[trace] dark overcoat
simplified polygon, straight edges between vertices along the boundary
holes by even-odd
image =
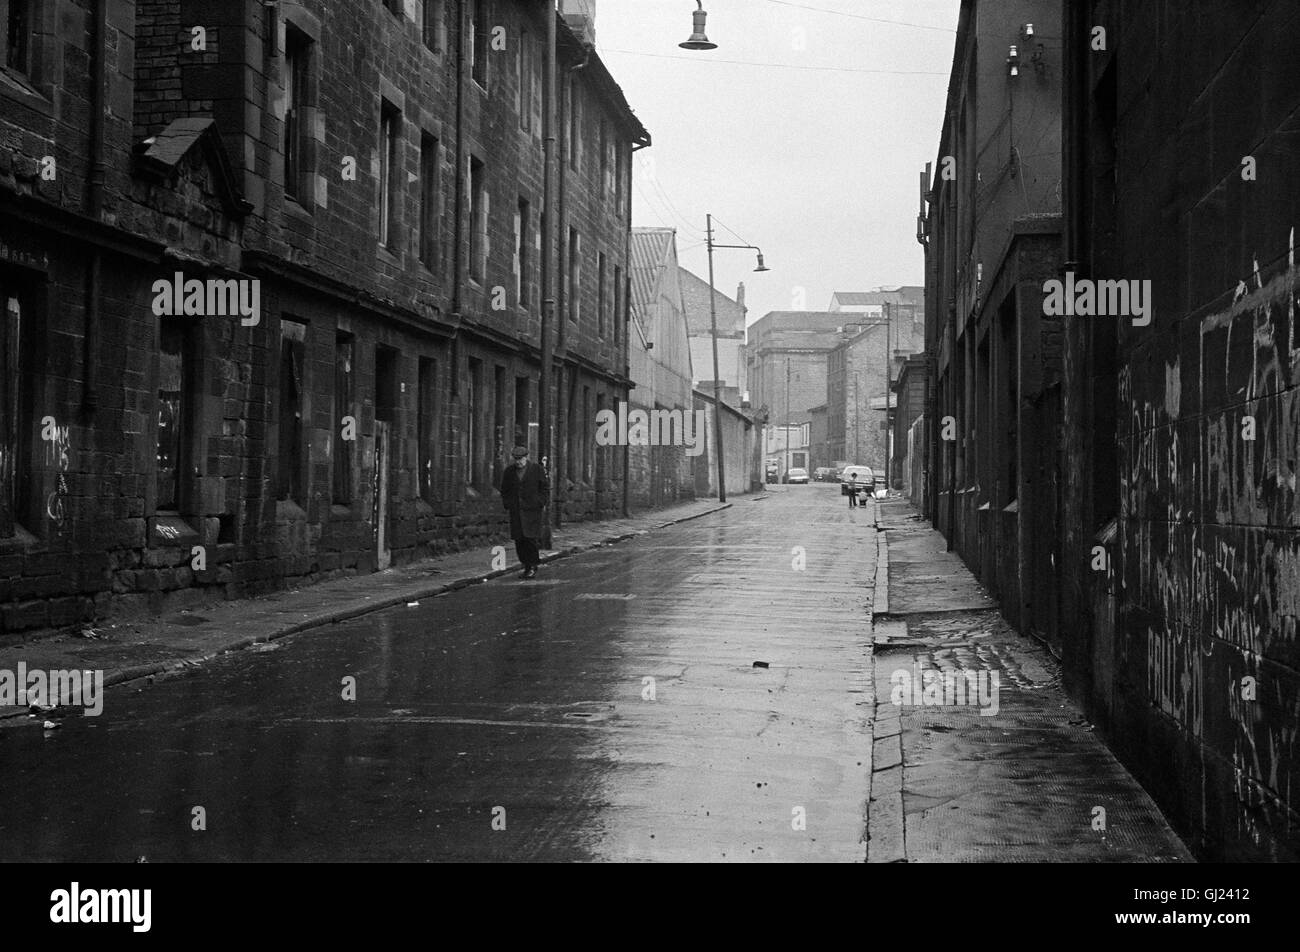
[[[500,490],[504,506],[510,513],[511,538],[516,539],[524,538],[538,541],[543,536],[543,508],[549,499],[550,485],[546,472],[538,463],[530,461],[521,472],[518,466],[510,464],[503,475]]]

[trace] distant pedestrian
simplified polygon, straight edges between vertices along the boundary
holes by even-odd
[[[858,505],[858,493],[855,474],[851,474],[849,480],[848,486],[849,508],[856,508]]]
[[[540,562],[539,543],[545,536],[545,508],[549,498],[550,486],[546,470],[536,463],[530,462],[528,449],[518,445],[512,452],[514,464],[507,469],[502,479],[500,490],[504,506],[510,513],[511,535],[515,542],[517,555],[524,568],[522,579],[534,578]]]

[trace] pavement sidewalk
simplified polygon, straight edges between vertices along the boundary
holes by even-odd
[[[0,647],[0,670],[16,671],[20,662],[29,670],[103,670],[105,686],[198,664],[219,654],[448,592],[520,570],[512,543],[506,541],[506,568],[492,569],[492,547],[484,547],[433,558],[371,574],[336,579],[259,598],[222,602],[203,608],[175,612],[156,619],[109,622],[96,629],[94,638],[67,634],[41,636],[25,643]],[[542,563],[627,539],[727,508],[732,504],[703,500],[640,514],[630,518],[568,525],[554,532],[555,549],[543,553]],[[2,706],[0,718],[28,715],[27,707]],[[741,497],[746,502],[764,498],[761,494]]]
[[[1003,619],[996,604],[943,539],[904,498],[876,501],[878,563],[872,622],[875,705],[871,790],[868,808],[868,862],[1193,862],[1193,857],[1144,790],[1111,753],[1063,689],[1059,663],[1044,646],[1015,632]]]

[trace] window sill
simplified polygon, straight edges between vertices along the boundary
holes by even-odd
[[[377,246],[377,257],[384,259],[396,266],[401,267],[402,263],[401,259],[397,252],[386,245],[382,243]]]
[[[310,223],[314,225],[315,220],[314,213],[310,207],[304,204],[298,199],[290,196],[286,194],[283,207],[285,213],[306,223]]]
[[[147,543],[149,547],[170,546],[178,546],[183,547],[202,543],[200,535],[184,518],[177,513],[160,512],[147,521]]]
[[[54,103],[37,89],[29,77],[6,66],[0,66],[0,94],[6,95],[37,111],[50,118],[54,117]]]

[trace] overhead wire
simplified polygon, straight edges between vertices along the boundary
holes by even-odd
[[[911,22],[894,20],[851,13],[782,0],[767,0],[767,2],[779,5],[827,14],[884,24],[951,33],[956,33],[955,29]]]
[[[661,221],[664,227],[671,227],[678,231],[684,232],[686,237],[696,240],[703,240],[703,233],[691,227],[680,214],[674,214],[663,205],[652,199],[652,193],[645,192],[641,187],[641,183],[633,180],[638,192],[646,203]]]
[[[664,188],[658,178],[650,180],[652,185],[666,204],[669,210],[673,212],[677,220],[683,224],[683,229],[691,238],[703,240],[705,236],[703,229],[689,224],[689,218],[681,213]]]
[[[717,59],[709,57],[706,62],[723,64],[812,71],[827,71],[851,73],[949,77],[950,71],[897,70],[842,67],[818,66]],[[610,48],[607,52],[664,59],[702,61],[699,56],[686,56],[654,53],[630,50]]]

